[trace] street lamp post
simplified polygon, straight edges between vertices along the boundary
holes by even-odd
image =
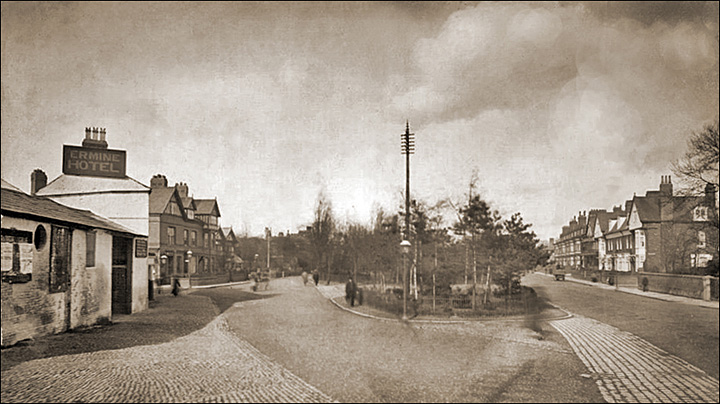
[[[403,313],[402,320],[405,321],[407,320],[407,299],[408,279],[407,262],[407,258],[410,252],[411,247],[411,243],[407,240],[403,240],[400,244],[403,258]]]

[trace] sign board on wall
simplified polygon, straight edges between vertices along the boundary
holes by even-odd
[[[135,242],[135,257],[138,258],[146,258],[148,253],[147,248],[147,239],[136,239]]]
[[[124,178],[126,171],[126,151],[122,150],[103,149],[63,145],[63,173],[65,174],[86,176],[103,177]]]

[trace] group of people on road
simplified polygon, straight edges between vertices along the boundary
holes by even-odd
[[[307,284],[308,280],[312,280],[315,284],[317,286],[319,282],[319,273],[317,269],[314,269],[311,274],[309,274],[305,271],[302,272],[301,277],[303,282],[303,286]]]

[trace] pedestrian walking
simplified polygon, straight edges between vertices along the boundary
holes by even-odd
[[[180,292],[181,286],[178,278],[174,278],[172,290],[172,294],[177,297]]]
[[[305,287],[308,281],[308,273],[305,271],[303,271],[301,275],[302,281]]]
[[[316,286],[318,285],[319,281],[319,273],[317,269],[316,268],[313,272],[312,277],[313,275],[313,280]]]
[[[357,292],[357,288],[355,283],[353,279],[349,278],[345,288],[346,298],[351,307],[354,306],[355,301]]]

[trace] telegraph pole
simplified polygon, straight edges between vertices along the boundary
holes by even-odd
[[[410,228],[410,155],[414,153],[414,134],[409,132],[409,121],[406,121],[406,132],[401,135],[401,148],[402,152],[406,157],[406,186],[405,209],[405,241],[408,241],[408,246],[409,248]],[[408,277],[408,267],[406,264],[404,259],[403,261],[403,320],[407,320],[407,311]],[[409,250],[404,255],[409,255]]]

